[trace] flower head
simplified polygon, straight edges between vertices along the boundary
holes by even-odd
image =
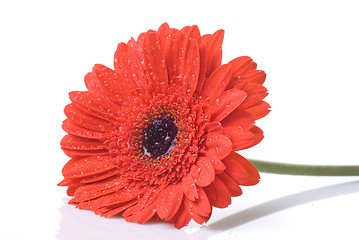
[[[207,222],[211,215],[212,207],[225,208],[231,203],[231,196],[238,196],[242,194],[240,185],[253,185],[259,182],[259,174],[252,164],[234,151],[252,147],[263,139],[263,132],[254,125],[255,121],[268,113],[269,105],[262,99],[268,94],[262,85],[266,76],[264,72],[256,69],[256,64],[248,57],[238,57],[227,64],[221,65],[223,31],[219,29],[216,33],[201,36],[197,26],[185,27],[181,31],[170,27],[165,23],[156,31],[150,30],[140,35],[137,40],[132,39],[126,44],[120,42],[114,57],[114,70],[101,65],[95,65],[92,71],[85,76],[85,81],[88,91],[70,92],[71,103],[64,108],[67,118],[63,123],[63,129],[68,133],[61,141],[62,150],[72,159],[63,167],[64,180],[58,185],[68,186],[68,195],[73,197],[69,202],[81,209],[89,209],[105,217],[121,214],[127,221],[144,223],[152,219],[161,219],[173,223],[178,228],[185,226],[192,219],[200,224]]]

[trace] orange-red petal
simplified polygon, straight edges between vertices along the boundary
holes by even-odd
[[[106,171],[112,169],[116,168],[116,165],[113,164],[113,161],[111,156],[106,155],[104,156],[94,156],[79,158],[74,158],[70,160],[70,161],[66,163],[62,171],[62,173],[65,178],[67,177],[71,178],[76,177],[83,177],[98,174]]]
[[[231,61],[230,62],[233,66],[233,76],[241,76],[248,72],[248,70],[249,70],[254,68],[255,70],[256,65],[249,56],[243,56],[234,59]]]
[[[142,187],[136,184],[131,184],[125,187],[113,193],[105,196],[99,199],[99,205],[105,206],[123,203],[131,200],[138,197],[143,191]]]
[[[268,95],[267,90],[264,86],[254,83],[250,83],[246,85],[245,89],[243,89],[247,94],[248,95],[241,105],[241,109],[245,109],[257,104],[261,103],[263,98],[264,98]]]
[[[186,57],[185,62],[183,69],[183,70],[184,71],[179,73],[183,75],[183,81],[185,86],[187,86],[187,87],[186,91],[189,96],[192,96],[195,91],[197,86],[200,68],[199,52],[197,43],[195,40],[191,40],[189,46],[188,53]]]
[[[245,75],[248,80],[252,83],[256,83],[262,85],[265,81],[266,77],[266,73],[264,71],[260,70],[253,70],[255,71],[250,71]]]
[[[197,84],[196,89],[196,93],[200,93],[202,90],[204,83],[207,79],[207,74],[206,76],[207,70],[207,45],[202,42],[201,43],[199,46],[200,62],[200,70]]]
[[[202,41],[206,43],[207,45],[207,68],[206,66],[207,71],[206,71],[208,76],[217,68],[221,65],[222,51],[222,46],[224,35],[224,31],[222,30],[217,30],[214,34],[210,35],[206,35],[202,36]]]
[[[62,186],[80,186],[84,184],[87,184],[103,180],[114,176],[118,174],[119,173],[118,169],[114,168],[107,171],[96,174],[83,177],[76,177],[66,178],[57,185]]]
[[[173,216],[172,219],[168,220],[168,222],[172,222],[177,229],[179,229],[185,226],[190,222],[191,218],[185,205],[186,204],[181,204],[180,208],[179,209],[176,214],[176,215]]]
[[[244,91],[236,89],[229,89],[220,95],[212,105],[212,108],[211,121],[221,121],[237,108],[240,105],[244,102],[248,94]]]
[[[119,44],[115,53],[114,58],[114,68],[116,72],[120,75],[122,80],[120,84],[121,84],[121,89],[125,89],[124,90],[121,95],[126,98],[134,94],[138,91],[142,93],[146,92],[148,87],[148,81],[145,75],[144,70],[139,58],[135,52],[135,49],[138,49],[137,43],[132,39],[131,39],[128,44],[122,43]]]
[[[210,202],[212,206],[220,208],[224,208],[231,204],[231,195],[225,184],[224,185],[223,181],[218,177],[217,176],[211,185],[204,188],[208,196]]]
[[[218,174],[224,171],[226,167],[222,161],[210,153],[206,153],[205,155],[210,159],[214,168],[216,174]]]
[[[75,193],[75,197],[70,201],[73,202],[81,202],[86,201],[105,195],[116,191],[123,188],[129,184],[118,176],[115,176],[104,180],[78,187]]]
[[[182,184],[182,190],[185,195],[189,200],[193,201],[196,199],[198,199],[198,194],[197,187],[194,180],[191,175],[192,174],[188,174],[188,175],[183,177],[181,182]]]
[[[254,185],[258,183],[260,178],[257,169],[246,159],[240,155],[234,152],[231,152],[223,161],[227,168],[226,168],[225,172],[232,178],[240,185],[248,186],[250,185]]]
[[[86,129],[77,125],[76,125],[73,123],[68,119],[64,120],[64,121],[62,126],[63,130],[72,135],[85,138],[94,139],[99,139],[103,137],[103,133],[92,130]]]
[[[230,192],[231,196],[239,196],[242,194],[242,190],[241,189],[235,180],[229,175],[225,172],[223,172],[219,174],[218,173],[217,177],[222,180],[222,181],[228,190]]]
[[[206,81],[204,84],[201,92],[201,96],[208,97],[210,102],[212,103],[217,97],[221,95],[221,94],[226,88],[231,78],[232,70],[232,65],[230,64],[226,64],[219,67],[215,70],[214,71]]]
[[[205,129],[207,133],[221,133],[223,132],[223,128],[221,123],[220,122],[216,122],[215,121],[211,122],[207,124],[206,123]]]
[[[62,148],[66,149],[77,150],[90,150],[88,151],[95,150],[101,150],[106,149],[106,147],[103,143],[96,139],[91,139],[79,137],[71,135],[67,135],[62,138],[61,143],[60,143]]]
[[[196,164],[192,165],[190,172],[192,177],[194,178],[196,184],[201,187],[209,185],[214,179],[215,177],[215,171],[210,159],[206,157],[202,156],[199,156],[197,160]]]
[[[93,72],[100,83],[106,94],[113,102],[120,102],[124,94],[123,91],[126,91],[127,88],[122,89],[120,85],[120,83],[124,81],[122,80],[117,72],[105,66],[100,64],[96,64],[93,68]]]
[[[214,133],[212,132],[207,135],[205,140],[204,140],[203,144],[205,147],[206,152],[210,153],[216,157],[221,160],[222,159],[226,157],[232,150],[232,143],[230,139],[226,136],[222,134],[218,133]]]
[[[267,115],[270,111],[270,105],[266,102],[263,101],[253,106],[245,109],[245,111],[251,114],[256,118],[254,119],[258,119],[262,118]]]
[[[183,194],[180,184],[176,184],[174,185],[170,185],[165,188],[160,192],[158,197],[156,201],[156,208],[158,216],[163,219],[168,220],[174,216],[177,212],[182,202]]]
[[[249,129],[254,125],[254,121],[255,119],[253,115],[249,113],[238,108],[235,110],[223,120],[222,119],[221,123],[224,129],[227,128],[240,128],[244,130],[248,130]]]
[[[190,201],[190,200],[186,198],[184,199],[186,202],[188,207],[188,211],[189,213],[193,212],[205,217],[210,215],[212,210],[210,203],[206,194],[203,188],[199,188],[198,191],[199,198],[194,201]]]
[[[140,51],[141,56],[143,56],[143,63],[142,65],[148,80],[149,84],[149,91],[153,92],[162,93],[166,93],[168,89],[168,77],[166,64],[164,55],[162,55],[162,50],[160,44],[160,40],[158,36],[155,31],[149,31],[140,35],[138,39],[138,43]]]
[[[98,95],[92,94],[88,92],[74,91],[75,92],[70,92],[69,95],[71,100],[78,108],[87,113],[106,120],[112,119],[116,119],[117,114],[120,110],[120,108],[115,104],[103,98]]]
[[[250,130],[255,137],[254,138],[253,142],[248,146],[246,147],[249,148],[256,145],[260,142],[261,142],[264,137],[263,132],[259,127],[255,126],[253,126]]]
[[[68,104],[65,108],[64,110],[65,114],[71,122],[81,127],[99,132],[108,132],[112,130],[113,130],[113,124],[106,120],[101,119],[94,116],[86,113],[81,110],[72,104]]]

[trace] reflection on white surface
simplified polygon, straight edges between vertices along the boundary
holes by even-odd
[[[60,229],[57,236],[58,240],[80,240],[85,239],[92,240],[104,239],[108,240],[113,239],[129,239],[134,240],[141,239],[151,239],[166,240],[170,238],[172,240],[190,240],[195,239],[197,240],[206,239],[205,237],[193,236],[186,233],[182,230],[175,229],[172,224],[170,224],[163,222],[153,222],[141,225],[139,224],[126,222],[122,217],[104,218],[100,217],[89,211],[75,209],[75,207],[67,204],[60,208],[60,212],[62,217],[60,225]]]
[[[57,236],[58,240],[103,239],[131,239],[135,240],[140,239],[168,239],[175,240],[179,239],[188,240],[197,240],[208,239],[227,231],[229,231],[247,223],[278,212],[307,203],[359,192],[359,180],[349,182],[322,187],[297,193],[271,200],[237,212],[223,218],[210,223],[207,227],[200,226],[190,229],[186,228],[179,230],[175,229],[172,225],[164,222],[153,222],[143,225],[132,223],[128,223],[121,217],[116,217],[107,219],[97,216],[89,211],[74,209],[76,207],[66,204],[59,209],[62,217],[59,231]]]

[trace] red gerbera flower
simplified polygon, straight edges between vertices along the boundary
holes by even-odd
[[[70,93],[71,104],[65,107],[66,119],[63,124],[63,129],[68,133],[61,141],[62,150],[72,159],[63,167],[64,180],[58,185],[68,186],[68,195],[74,197],[68,202],[82,209],[89,209],[105,217],[109,217],[120,213],[127,221],[144,223],[151,219],[161,219],[173,223],[178,228],[185,226],[192,219],[200,224],[207,222],[211,215],[212,207],[225,208],[231,203],[231,197],[243,194],[239,185],[253,185],[259,182],[259,173],[250,162],[235,152],[255,145],[263,139],[263,132],[254,125],[255,121],[268,113],[269,105],[262,100],[267,94],[266,88],[262,86],[266,76],[264,72],[256,69],[256,64],[248,57],[239,57],[227,64],[221,65],[223,31],[219,30],[213,34],[201,36],[197,26],[185,27],[180,30],[171,28],[165,23],[156,31],[150,30],[140,35],[137,41],[132,39],[126,44],[120,42],[114,57],[114,70],[101,65],[95,65],[92,71],[85,76],[85,81],[88,91]]]

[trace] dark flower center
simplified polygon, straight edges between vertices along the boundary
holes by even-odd
[[[157,116],[151,119],[144,131],[142,139],[142,144],[145,155],[149,157],[154,159],[158,159],[165,154],[169,154],[170,150],[175,146],[176,137],[178,132],[178,127],[176,126],[176,122],[171,115],[164,115],[160,116]]]

